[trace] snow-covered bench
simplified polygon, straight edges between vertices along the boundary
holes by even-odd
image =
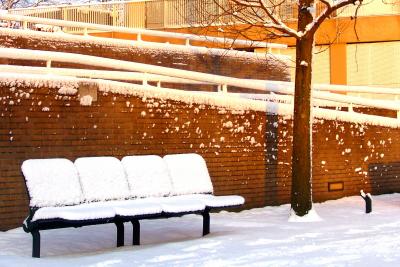
[[[79,158],[73,163],[67,159],[32,159],[24,161],[22,165],[22,171],[24,175],[30,200],[30,212],[28,218],[24,221],[23,228],[27,233],[31,233],[33,238],[32,257],[40,257],[40,230],[74,227],[110,223],[115,223],[117,230],[117,246],[124,246],[124,222],[131,222],[133,226],[133,245],[140,245],[140,219],[164,218],[180,216],[187,214],[199,214],[203,216],[203,236],[210,232],[210,217],[209,212],[214,208],[219,208],[239,206],[245,202],[241,196],[214,196],[212,183],[204,159],[198,154],[179,154],[177,155],[168,155],[163,158],[154,155],[142,156],[125,156],[121,161],[113,157],[93,157]]]

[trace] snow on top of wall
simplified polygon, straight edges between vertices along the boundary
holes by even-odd
[[[68,95],[72,94],[72,89],[75,89],[79,87],[79,82],[80,80],[73,77],[62,76],[52,75],[45,75],[25,74],[6,72],[0,72],[0,84],[11,87],[30,87],[37,88],[44,87],[52,89],[57,89],[62,90],[58,93],[64,93]]]
[[[198,54],[221,55],[228,57],[241,57],[256,60],[265,60],[265,59],[282,61],[287,64],[290,59],[288,56],[276,54],[265,54],[248,52],[244,51],[232,50],[194,46],[178,45],[174,44],[127,40],[101,37],[76,35],[68,34],[61,32],[56,32],[52,33],[28,30],[4,28],[0,28],[0,35],[4,35],[18,37],[47,39],[47,40],[67,42],[78,42],[86,44],[90,43],[118,47],[127,47],[145,49],[153,50],[159,53],[161,49],[164,53],[169,51],[172,52]]]
[[[275,102],[281,103],[292,104],[294,103],[294,96],[292,95],[282,95],[273,93],[267,94],[258,94],[240,93],[236,93],[234,94],[239,96],[239,97],[256,100],[261,100]],[[344,103],[314,98],[313,101],[314,106],[327,107],[347,107],[351,106],[347,103]]]
[[[56,89],[67,86],[74,88],[79,88],[79,83],[92,83],[96,85],[101,92],[135,96],[141,98],[154,98],[164,100],[170,100],[182,102],[189,104],[207,105],[236,112],[239,111],[254,111],[265,112],[289,117],[293,115],[293,105],[289,104],[247,99],[240,98],[231,94],[221,93],[212,93],[194,92],[165,88],[160,88],[148,85],[130,84],[121,82],[104,80],[85,79],[61,76],[6,73],[0,73],[0,85],[8,87],[28,87],[39,88],[44,87]],[[394,118],[390,118],[372,115],[318,108],[313,108],[313,114],[316,119],[338,120],[340,121],[381,126],[395,128],[400,128],[400,120]]]

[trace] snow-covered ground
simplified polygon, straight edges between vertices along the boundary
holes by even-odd
[[[131,238],[131,227],[126,225],[125,241],[126,247],[115,248],[116,234],[114,225],[93,226],[76,229],[51,230],[42,232],[42,259],[31,259],[31,237],[20,228],[5,232],[0,232],[0,266],[89,266],[93,267],[124,266],[338,266],[400,266],[400,193],[373,197],[373,213],[365,215],[363,200],[359,197],[351,197],[314,205],[315,209],[323,220],[318,222],[300,223],[288,222],[289,205],[248,210],[238,213],[223,212],[211,215],[211,234],[201,238],[202,217],[191,215],[180,218],[142,221],[142,245],[138,247],[130,246]]]

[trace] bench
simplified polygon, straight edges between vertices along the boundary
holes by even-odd
[[[112,223],[116,224],[117,240],[117,247],[124,246],[124,222],[130,222],[133,226],[133,245],[140,245],[140,220],[145,219],[167,218],[192,214],[198,214],[203,216],[203,236],[210,232],[210,210],[218,208],[236,207],[244,204],[244,198],[240,196],[213,196],[213,188],[206,164],[203,158],[197,154],[177,154],[161,157],[153,155],[139,156],[126,156],[121,161],[113,157],[85,157],[76,159],[74,163],[67,159],[31,159],[24,161],[21,168],[24,176],[30,201],[29,206],[29,215],[23,223],[24,231],[32,234],[32,257],[40,257],[40,231],[44,230]]]

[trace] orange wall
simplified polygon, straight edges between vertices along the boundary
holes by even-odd
[[[331,84],[339,84],[343,85],[347,84],[347,67],[346,48],[346,44],[332,44],[330,47],[330,78]]]
[[[359,17],[355,20],[348,17],[338,18],[326,20],[321,26],[317,32],[316,39],[316,44],[320,45],[334,43],[345,43],[368,42],[395,41],[400,39],[400,16],[390,15],[386,16],[371,16]],[[284,43],[290,45],[295,45],[295,38],[280,38],[278,39],[270,40],[271,42]],[[245,35],[251,37],[259,36],[262,33],[258,30],[250,30],[246,30]],[[179,29],[173,31],[186,32],[193,32],[193,29]],[[210,33],[217,32],[216,30],[211,29],[206,31]],[[296,24],[292,23],[288,26],[295,28]],[[240,30],[240,25],[235,28]],[[241,26],[244,30],[247,26]],[[354,32],[356,27],[357,34]],[[337,34],[339,30],[341,34]],[[230,31],[226,30],[225,33]]]

